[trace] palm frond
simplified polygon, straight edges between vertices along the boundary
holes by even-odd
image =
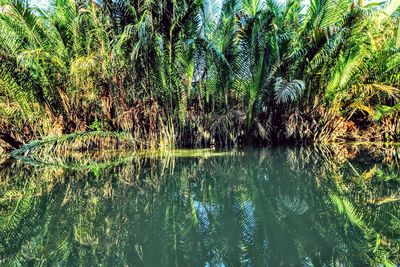
[[[305,88],[305,84],[303,81],[299,80],[294,80],[290,81],[290,82],[281,77],[277,77],[275,83],[274,87],[275,99],[278,103],[286,103],[294,101],[298,99],[301,95]]]

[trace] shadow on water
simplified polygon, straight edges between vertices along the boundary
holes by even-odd
[[[43,159],[27,158],[5,161],[0,167],[0,265],[137,266],[364,266],[393,265],[400,261],[400,180],[397,148],[362,148],[356,147],[318,148],[282,148],[216,153],[209,151],[183,151],[135,154],[113,153],[93,155],[77,154]]]

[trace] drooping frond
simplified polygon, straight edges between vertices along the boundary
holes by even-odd
[[[290,81],[290,82],[281,77],[277,77],[275,83],[274,88],[275,98],[278,103],[286,103],[294,101],[300,97],[305,88],[305,84],[304,82],[300,80],[295,80],[297,79]]]

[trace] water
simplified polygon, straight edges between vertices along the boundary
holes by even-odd
[[[400,180],[397,160],[398,148],[391,148],[367,150],[352,147],[332,149],[312,148],[283,148],[214,153],[209,151],[181,151],[136,155],[127,153],[75,154],[61,157],[29,158],[5,161],[0,167],[0,265],[61,266],[390,266],[400,262]]]

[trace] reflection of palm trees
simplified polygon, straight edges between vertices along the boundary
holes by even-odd
[[[1,168],[0,207],[0,263],[30,262],[37,264],[63,263],[74,266],[78,261],[83,265],[181,265],[188,266],[221,265],[289,266],[306,265],[374,265],[400,260],[396,257],[399,246],[400,223],[398,202],[393,201],[381,204],[370,201],[397,193],[398,189],[395,166],[381,164],[377,162],[366,169],[362,156],[350,160],[331,151],[300,148],[291,150],[275,149],[245,152],[223,157],[181,157],[170,156],[153,157],[117,157],[115,161],[96,160],[96,165],[84,159],[82,166],[75,160],[72,168],[59,167],[60,159],[50,166],[33,167],[16,162],[6,168]]]

